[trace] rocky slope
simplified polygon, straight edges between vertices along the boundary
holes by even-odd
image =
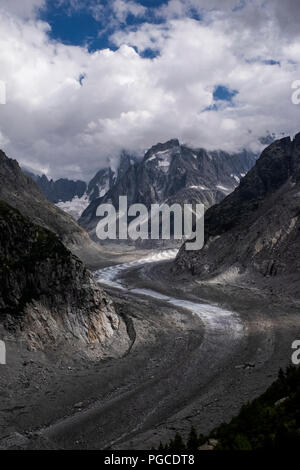
[[[114,181],[114,172],[109,168],[105,168],[98,171],[94,177],[92,178],[87,187],[87,194],[90,202],[97,198],[102,197],[106,194],[113,185]]]
[[[30,218],[33,222],[54,232],[62,241],[66,246],[84,261],[88,263],[96,256],[99,255],[99,247],[91,241],[88,235],[76,222],[73,218],[48,201],[36,183],[28,176],[23,173],[18,164],[18,162],[7,157],[4,152],[0,150],[0,199],[17,209],[25,216]]]
[[[96,199],[104,197],[108,191],[112,189],[114,185],[118,182],[136,161],[136,157],[128,154],[123,151],[120,156],[119,164],[117,170],[114,170],[110,167],[104,168],[98,171],[88,184],[87,189],[87,195],[90,202],[94,201]]]
[[[89,271],[83,265],[59,240],[53,233],[33,223],[4,202],[0,200],[0,322],[9,332],[25,341],[33,349],[45,349],[63,344],[75,345],[77,350],[82,346],[86,350],[90,350],[90,356],[101,356],[103,348],[118,329],[119,321],[109,297],[98,287]]]
[[[152,203],[177,202],[182,203],[187,202],[202,202],[207,208],[221,200],[235,188],[243,175],[252,167],[255,161],[255,156],[251,153],[245,151],[240,154],[233,155],[223,152],[208,152],[203,149],[194,150],[180,144],[176,138],[163,144],[158,144],[154,146],[147,152],[142,160],[132,165],[117,179],[116,183],[106,195],[102,198],[95,199],[84,212],[78,222],[93,235],[98,221],[96,210],[100,203],[112,202],[118,208],[119,196],[127,195],[129,205],[135,203],[142,203],[149,207]]]
[[[221,275],[237,273],[248,271],[258,272],[264,276],[274,276],[295,274],[299,281],[300,263],[300,240],[299,236],[300,224],[300,133],[292,140],[288,137],[274,142],[264,151],[254,167],[241,181],[239,187],[221,203],[211,208],[206,212],[205,221],[205,247],[199,251],[187,251],[182,247],[176,261],[177,270],[188,270],[202,278],[206,279]]]
[[[86,190],[87,186],[85,182],[79,180],[75,181],[65,178],[61,178],[55,181],[52,179],[49,180],[46,175],[39,176],[25,170],[22,171],[32,178],[38,185],[41,189],[43,193],[49,201],[54,203],[71,201],[75,197],[81,198],[84,194]]]

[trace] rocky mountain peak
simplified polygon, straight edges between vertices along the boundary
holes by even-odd
[[[91,201],[99,197],[103,197],[108,191],[112,186],[114,181],[115,175],[111,168],[107,167],[108,168],[103,168],[99,170],[89,183],[87,189],[87,194],[90,201]]]
[[[146,160],[150,158],[154,155],[160,152],[168,151],[168,150],[172,151],[172,150],[180,147],[180,144],[178,139],[172,139],[164,143],[159,143],[153,146],[147,151],[145,155],[144,160]]]
[[[110,202],[118,209],[119,196],[127,196],[128,204],[141,203],[148,207],[152,204],[159,203],[203,203],[206,208],[221,200],[235,188],[240,180],[255,162],[256,157],[253,153],[245,151],[238,154],[229,154],[225,152],[207,152],[203,150],[197,150],[181,145],[177,138],[164,143],[159,143],[150,148],[143,159],[130,166],[116,181],[112,188],[106,193],[104,197],[93,200],[83,213],[78,222],[88,230],[91,236],[95,237],[95,230],[98,220],[96,213],[99,204]]]

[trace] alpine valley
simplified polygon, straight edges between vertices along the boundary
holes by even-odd
[[[244,404],[258,396],[275,380],[279,369],[289,363],[292,343],[299,332],[299,196],[300,134],[293,139],[285,138],[272,142],[258,157],[247,149],[234,154],[187,147],[175,139],[154,145],[141,158],[122,151],[117,169],[101,168],[89,183],[64,179],[53,181],[44,176],[30,175],[4,153],[0,152],[0,336],[6,346],[7,363],[0,371],[0,449],[150,449],[179,435],[188,441],[192,426],[201,434],[207,435],[224,421],[229,421]],[[151,246],[117,243],[112,245],[100,243],[95,236],[98,204],[112,202],[117,208],[119,196],[127,195],[129,204],[142,203],[149,207],[154,203],[203,203],[205,207],[205,243],[202,250],[187,252],[184,242],[179,250],[158,244]]]
[[[300,55],[300,0],[0,0],[0,450],[72,450],[80,459],[82,451],[97,450],[96,466],[193,465],[220,455],[223,466],[241,450],[267,451],[268,458],[283,452],[286,461],[300,445]],[[251,453],[242,453],[245,464]]]

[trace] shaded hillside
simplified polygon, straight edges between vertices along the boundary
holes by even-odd
[[[59,240],[54,233],[34,224],[4,202],[0,200],[0,322],[11,332],[27,341],[32,348],[44,348],[48,346],[57,347],[60,342],[76,342],[78,347],[82,346],[95,345],[99,348],[94,353],[101,355],[101,348],[118,327],[118,318],[109,298],[98,286],[90,273],[84,266]]]
[[[25,216],[30,218],[33,222],[46,228],[56,233],[66,246],[76,253],[80,258],[87,262],[97,254],[99,249],[96,245],[92,243],[87,234],[77,223],[73,218],[48,201],[36,183],[22,172],[17,161],[8,158],[3,151],[0,151],[0,199],[17,209]]]
[[[238,188],[223,201],[206,212],[205,221],[205,247],[199,251],[187,251],[182,247],[176,261],[177,271],[188,270],[202,278],[207,279],[235,268],[240,272],[251,269],[265,276],[287,275],[293,273],[300,273],[300,240],[299,236],[300,222],[300,133],[293,139],[285,138],[275,142],[265,149],[252,170],[242,179]]]

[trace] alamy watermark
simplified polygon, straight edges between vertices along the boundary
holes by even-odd
[[[293,104],[298,105],[300,104],[300,80],[295,80],[292,84],[291,88],[294,90],[295,90],[292,94],[292,95],[291,99]]]
[[[292,355],[291,360],[294,365],[300,365],[300,340],[295,340],[292,344],[292,346],[291,346],[294,351]]]
[[[170,206],[166,204],[152,204],[149,211],[144,204],[134,204],[128,207],[127,196],[120,196],[118,210],[110,203],[102,204],[97,208],[96,215],[103,218],[98,223],[96,229],[96,235],[101,240],[126,240],[129,238],[135,241],[139,239],[144,240],[170,240],[171,238],[175,240],[187,240],[185,244],[186,250],[200,250],[204,244],[204,204],[196,204],[195,211],[192,204],[184,204],[183,207],[179,204],[174,204]]]
[[[1,79],[0,81],[0,104],[5,105],[6,103],[6,86],[5,81],[4,83]]]
[[[4,341],[0,340],[0,365],[5,365],[6,363],[6,346]]]

